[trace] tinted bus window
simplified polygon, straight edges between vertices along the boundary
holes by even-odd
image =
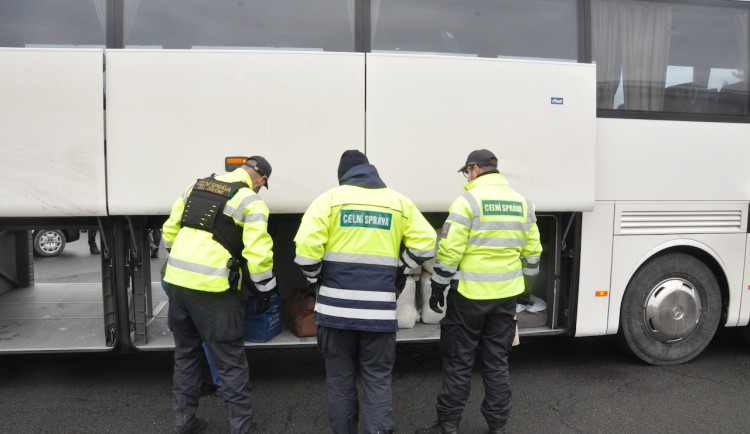
[[[680,4],[633,2],[623,3],[601,0],[592,2],[592,32],[593,58],[597,65],[597,108],[602,109],[619,109],[652,112],[748,115],[748,58],[750,36],[748,32],[748,7],[712,7]]]
[[[104,47],[106,43],[105,25],[106,21],[106,0],[2,0],[0,4],[0,46],[9,47]]]
[[[125,48],[136,47],[187,49],[194,48],[261,48],[339,51],[349,52],[354,51],[354,3],[331,0],[231,0],[179,0],[124,0],[124,38]]]
[[[371,39],[373,51],[413,52],[450,54],[486,57],[500,57],[546,59],[577,61],[577,17],[576,0],[553,1],[539,0],[478,0],[461,2],[449,0],[383,0],[371,2]]]

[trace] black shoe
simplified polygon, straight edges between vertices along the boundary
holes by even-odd
[[[503,428],[489,428],[488,433],[489,434],[505,434],[506,432],[505,427],[501,427]]]
[[[193,423],[188,426],[176,432],[179,434],[194,434],[202,432],[206,429],[208,424],[206,420],[197,416],[193,421]]]
[[[90,248],[90,253],[93,254],[101,254],[101,252],[98,247],[94,247],[96,246]]]
[[[459,421],[438,421],[433,425],[429,427],[425,428],[420,428],[415,431],[415,434],[457,434]]]

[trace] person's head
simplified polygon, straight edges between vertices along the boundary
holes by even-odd
[[[253,190],[257,193],[263,185],[268,189],[268,178],[270,177],[272,170],[271,166],[266,159],[260,156],[252,156],[246,160],[242,167],[247,171],[251,178],[253,185]]]
[[[356,166],[364,164],[369,164],[369,160],[365,154],[358,150],[347,150],[342,154],[338,168],[338,179],[340,180],[343,178],[347,171]]]
[[[477,178],[480,174],[491,171],[496,171],[498,161],[494,154],[490,151],[485,149],[479,149],[471,152],[467,158],[466,163],[457,171],[464,174],[470,182]]]

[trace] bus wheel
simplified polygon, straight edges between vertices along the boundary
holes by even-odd
[[[709,344],[717,329],[721,313],[721,296],[717,280],[708,267],[695,257],[680,252],[665,255],[647,263],[638,270],[626,288],[621,309],[620,334],[631,351],[642,360],[653,365],[672,365],[684,363],[694,358]]]

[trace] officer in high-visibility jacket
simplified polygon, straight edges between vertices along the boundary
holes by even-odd
[[[440,434],[457,433],[460,417],[469,397],[475,350],[480,346],[485,395],[481,408],[491,434],[504,433],[511,406],[511,394],[508,370],[508,356],[515,334],[515,317],[517,298],[529,297],[542,250],[533,205],[509,186],[507,180],[497,171],[497,159],[492,152],[484,149],[471,152],[460,170],[469,178],[464,193],[450,205],[448,217],[438,237],[438,251],[431,282],[432,295],[429,302],[430,307],[438,313],[445,304],[444,291],[449,287],[446,316],[441,321],[441,344],[443,373],[442,386],[437,399],[437,423],[431,427],[416,430],[418,434]]]
[[[364,388],[363,433],[393,433],[395,426],[391,388],[391,374],[395,358],[395,336],[398,329],[396,314],[396,293],[403,289],[407,275],[413,273],[424,261],[434,256],[435,231],[411,201],[401,194],[386,187],[376,169],[361,151],[350,150],[343,153],[338,170],[339,186],[327,191],[312,202],[303,217],[296,238],[296,261],[313,288],[319,286],[315,309],[318,328],[318,346],[325,359],[327,377],[329,422],[335,434],[357,433],[359,412],[355,368],[360,367]],[[399,253],[402,241],[406,248]]]
[[[271,166],[262,156],[249,157],[239,168],[227,174],[200,179],[173,203],[170,216],[163,226],[163,238],[169,253],[164,279],[168,285],[169,306],[168,317],[175,343],[175,356],[173,382],[173,411],[175,432],[199,432],[207,426],[205,420],[196,416],[200,391],[202,341],[206,345],[215,362],[222,383],[221,392],[227,407],[231,433],[257,433],[254,423],[251,388],[248,365],[244,349],[243,327],[245,310],[250,290],[258,296],[259,310],[267,309],[270,295],[276,290],[276,279],[273,269],[273,241],[267,232],[268,208],[257,194],[271,174]]]

